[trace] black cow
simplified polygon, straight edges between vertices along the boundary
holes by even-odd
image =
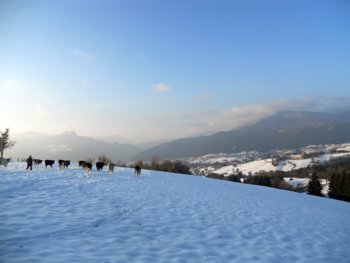
[[[52,168],[52,165],[56,162],[53,160],[45,160],[45,165],[46,169],[48,165],[49,166]]]
[[[60,169],[64,169],[64,163],[65,161],[60,159],[59,161],[58,159],[58,164]]]
[[[84,168],[84,164],[87,162],[81,160],[81,161],[78,162],[78,164],[80,168]]]
[[[70,165],[70,161],[68,160],[59,160],[58,162],[60,170],[61,169],[69,168],[67,167]]]
[[[96,165],[97,171],[103,170],[103,168],[105,164],[102,162],[97,162]]]
[[[39,165],[43,162],[42,161],[41,159],[33,159],[34,165]]]
[[[83,165],[84,170],[87,170],[85,171],[90,172],[92,169],[92,164],[90,163],[84,162]]]
[[[64,167],[68,169],[68,167],[70,164],[70,160],[65,160],[64,163]]]

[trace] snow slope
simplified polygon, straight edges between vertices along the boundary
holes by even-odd
[[[268,159],[258,160],[241,164],[235,166],[231,165],[222,167],[216,170],[212,170],[213,173],[220,174],[228,176],[234,173],[237,169],[246,175],[250,173],[255,174],[261,171],[269,172],[270,171],[289,171],[304,168],[308,166],[312,165],[312,158],[296,160],[286,160],[282,162],[275,166],[272,163],[273,160],[270,158]],[[338,153],[336,154],[325,154],[313,159],[317,163],[324,163],[336,158],[345,157],[350,156],[350,153]]]
[[[0,168],[0,262],[350,262],[350,203],[275,189],[192,176],[148,171],[142,171],[141,177],[134,177],[132,169],[119,169],[113,174],[93,171],[90,175],[76,168],[63,171],[55,169],[36,168],[31,172],[26,172],[23,164],[10,163],[8,168]]]

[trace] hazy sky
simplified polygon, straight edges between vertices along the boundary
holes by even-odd
[[[0,130],[9,127],[14,132],[34,131],[52,133],[74,130],[80,135],[99,136],[118,134],[136,141],[182,137],[202,133],[230,129],[243,123],[256,120],[280,110],[317,110],[342,108],[350,106],[350,0],[255,0],[139,0],[91,1],[85,0],[33,1],[0,0]]]

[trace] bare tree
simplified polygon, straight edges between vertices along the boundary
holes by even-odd
[[[152,170],[159,170],[160,164],[160,157],[158,156],[154,156],[151,161],[150,166]]]
[[[3,154],[6,149],[11,149],[16,143],[16,141],[14,141],[10,140],[9,135],[9,128],[6,128],[4,132],[2,132],[0,131],[1,136],[0,137],[0,155],[1,159],[3,158]]]
[[[87,163],[92,163],[90,164],[94,163],[94,158],[86,158],[85,161]]]
[[[117,161],[117,166],[122,167],[127,167],[126,163],[120,160]]]
[[[98,161],[104,163],[106,165],[110,163],[112,163],[112,161],[107,156],[103,154],[104,155],[100,155],[98,158]]]

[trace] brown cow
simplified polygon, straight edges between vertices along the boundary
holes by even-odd
[[[115,164],[113,163],[109,163],[109,167],[108,165],[109,171],[111,173],[115,172],[114,171]]]

